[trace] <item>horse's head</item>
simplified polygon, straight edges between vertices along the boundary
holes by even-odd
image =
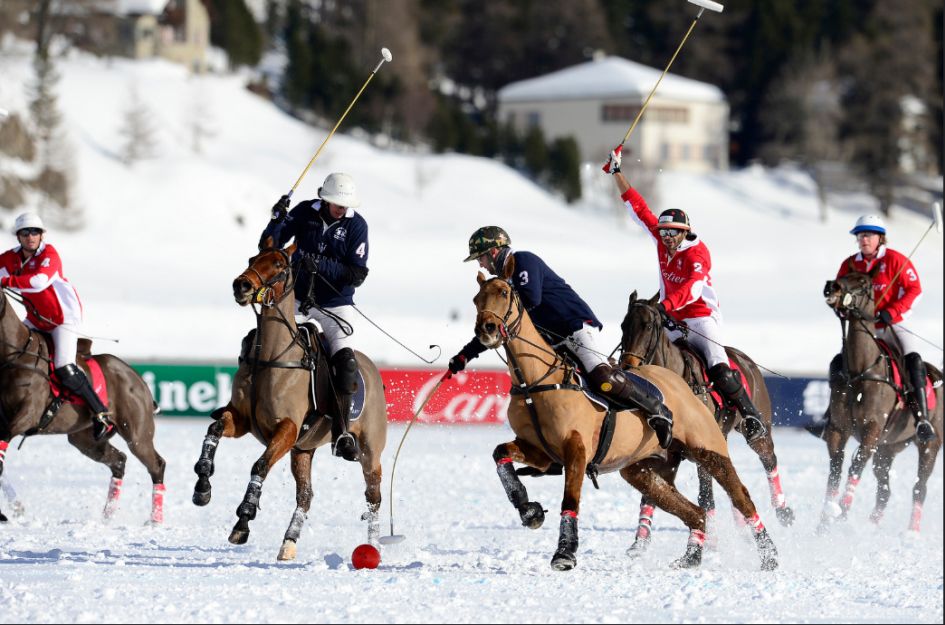
[[[660,336],[662,325],[662,320],[656,305],[659,294],[654,295],[650,300],[638,299],[636,290],[630,296],[626,315],[621,324],[621,352],[620,363],[622,367],[635,367],[645,364],[650,364],[649,360],[652,356],[651,352]]]
[[[272,247],[272,239],[268,238],[264,243],[263,248],[257,255],[249,259],[247,268],[233,282],[233,291],[236,302],[242,306],[253,303],[269,306],[281,300],[286,293],[291,275],[291,258],[296,249],[295,243],[284,249]]]
[[[523,312],[521,301],[509,282],[502,278],[486,279],[481,272],[476,275],[480,286],[478,294],[474,297],[473,301],[477,309],[475,332],[481,343],[488,348],[496,348],[503,344],[510,336],[514,336],[521,321]]]
[[[834,310],[839,317],[844,318],[853,313],[860,317],[871,319],[875,311],[873,278],[879,269],[881,263],[876,263],[869,273],[864,273],[853,271],[835,280],[827,280],[823,292],[826,304]]]

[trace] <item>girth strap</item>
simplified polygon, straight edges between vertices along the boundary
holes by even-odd
[[[586,468],[586,474],[591,480],[595,488],[599,489],[597,478],[599,474],[599,466],[606,456],[610,448],[615,430],[616,412],[613,408],[608,408],[607,412],[603,420],[599,437],[597,449],[593,458]]]

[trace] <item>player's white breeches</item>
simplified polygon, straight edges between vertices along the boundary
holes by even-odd
[[[894,345],[898,343],[904,356],[911,353],[920,353],[921,342],[914,335],[907,331],[904,321],[877,331],[876,336],[884,340],[889,344]]]
[[[721,363],[728,365],[729,360],[724,348],[724,343],[722,339],[721,322],[713,316],[684,319],[685,323],[690,329],[687,340],[690,345],[701,353],[709,368]],[[675,341],[683,335],[679,330],[666,330],[671,341]]]
[[[77,342],[80,335],[80,324],[65,323],[53,329],[50,333],[55,347],[55,352],[53,360],[54,368],[57,369],[68,364],[76,364],[77,346]],[[37,329],[28,320],[23,323],[33,329]]]
[[[597,337],[599,336],[600,330],[594,326],[586,325],[567,337],[568,346],[574,354],[580,361],[587,373],[591,372],[598,364],[608,363],[607,356],[600,351],[597,345]]]
[[[298,310],[299,303],[296,301],[296,314],[297,318],[309,319],[317,323],[328,340],[331,355],[346,347],[354,349],[352,338],[353,334],[353,326],[352,321],[355,314],[352,306],[346,305],[328,308],[313,307],[309,311],[308,317],[304,317]]]

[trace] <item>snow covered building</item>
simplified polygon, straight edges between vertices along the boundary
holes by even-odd
[[[577,142],[583,161],[603,162],[608,154],[623,138],[659,77],[662,71],[620,57],[608,56],[541,76],[509,84],[498,91],[498,115],[501,123],[510,123],[522,134],[535,125],[541,128],[547,140],[572,135]],[[648,166],[696,172],[728,169],[728,140],[729,106],[722,91],[716,86],[667,73],[624,149]]]

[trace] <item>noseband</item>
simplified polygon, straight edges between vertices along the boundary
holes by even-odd
[[[851,289],[846,287],[839,281],[828,281],[825,287],[825,297],[831,294],[826,292],[833,287],[839,288],[840,292],[839,302],[833,308],[842,316],[850,315],[856,318],[863,319],[862,304],[869,300],[872,294],[872,284],[862,285]]]
[[[270,307],[282,301],[291,290],[290,285],[286,284],[281,295],[277,299],[275,295],[275,285],[288,281],[291,262],[290,256],[284,250],[277,248],[270,248],[262,252],[268,252],[273,251],[279,253],[282,257],[287,267],[266,281],[254,265],[250,265],[237,279],[246,277],[248,282],[248,273],[252,272],[258,280],[261,286],[255,290],[251,299],[253,304],[258,304],[265,307]]]

